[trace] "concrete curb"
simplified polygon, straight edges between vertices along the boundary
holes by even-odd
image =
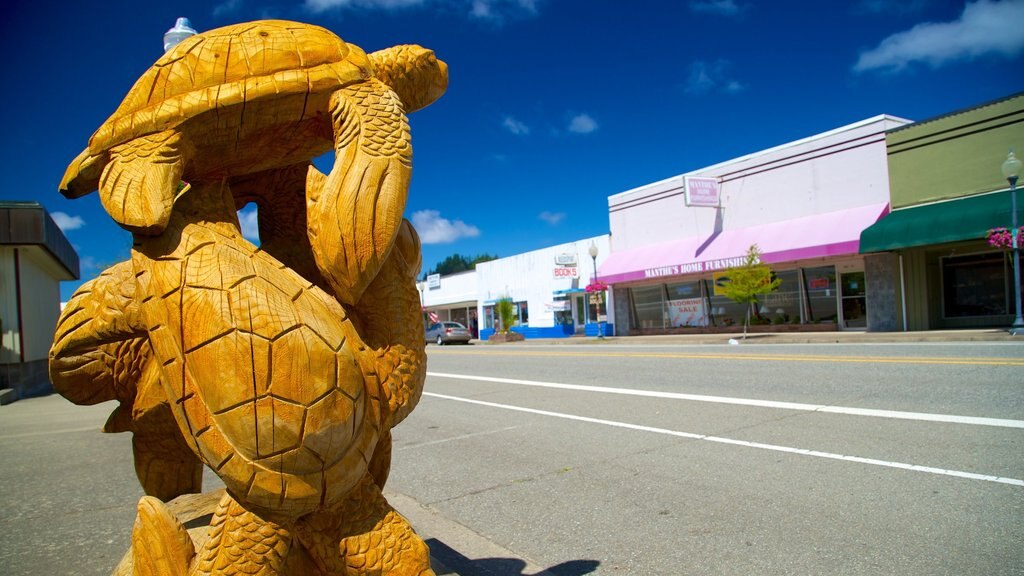
[[[475,345],[491,346],[551,345],[556,346],[589,345],[729,345],[731,339],[743,344],[857,344],[932,342],[1009,342],[1024,343],[1024,337],[1011,335],[1004,329],[982,329],[978,330],[956,330],[901,332],[880,332],[846,331],[794,333],[751,333],[742,341],[742,333],[688,334],[629,336],[611,336],[601,339],[594,337],[578,337],[546,339],[528,339],[524,341],[497,344],[486,341],[472,341]]]
[[[534,576],[556,576],[547,570],[462,525],[447,518],[437,511],[422,504],[406,495],[385,489],[384,494],[391,505],[410,522],[415,530],[427,543],[431,550],[432,568],[438,576],[503,576],[509,572],[502,570],[500,575],[486,566],[495,564],[514,565],[518,574],[530,574]]]

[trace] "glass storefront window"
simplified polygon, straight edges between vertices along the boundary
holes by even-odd
[[[458,322],[464,326],[469,327],[469,318],[468,309],[464,308],[460,308],[458,309],[454,309],[450,311],[449,316],[451,321]]]
[[[521,301],[514,304],[515,305],[518,317],[518,324],[524,326],[528,326],[529,322],[529,318],[528,305],[526,301]]]
[[[666,306],[668,317],[668,327],[703,327],[708,325],[708,312],[705,300],[703,296],[700,281],[685,282],[668,284],[667,288],[668,298],[666,302]]]
[[[779,287],[775,292],[759,296],[759,314],[763,321],[772,324],[797,324],[801,322],[801,294],[798,271],[794,270],[774,272],[773,276],[781,281]]]
[[[804,281],[807,297],[807,306],[810,322],[821,323],[836,322],[838,316],[836,275],[834,266],[822,266],[824,267],[803,268]]]
[[[664,284],[655,286],[637,287],[630,289],[633,310],[634,328],[644,329],[665,327],[664,301]]]
[[[1012,275],[1007,269],[1005,256],[1000,252],[943,258],[941,262],[943,297],[943,316],[947,318],[970,317],[1000,315],[1009,313],[1008,301],[1012,288]]]

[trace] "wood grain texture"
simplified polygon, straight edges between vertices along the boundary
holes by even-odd
[[[50,356],[51,377],[59,393],[82,405],[114,399],[120,402],[104,430],[133,432],[136,470],[148,496],[141,501],[131,549],[115,574],[430,575],[429,550],[380,495],[391,465],[391,429],[415,407],[423,388],[426,361],[415,278],[420,268],[420,242],[404,213],[413,162],[407,112],[430,105],[447,87],[447,66],[419,46],[399,46],[369,55],[320,27],[285,21],[261,21],[211,30],[180,43],[145,73],[66,171],[60,191],[73,198],[98,189],[106,212],[135,236],[131,257],[82,286],[61,315]],[[203,530],[184,529],[185,518],[161,503],[201,490],[202,465],[212,468],[228,486]],[[259,205],[260,248],[241,236],[236,210],[250,201]],[[314,170],[311,159],[333,148],[336,162],[327,175]]]

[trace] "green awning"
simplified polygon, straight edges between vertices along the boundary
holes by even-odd
[[[988,230],[995,227],[1011,227],[1011,200],[1008,190],[1004,192],[972,196],[925,205],[894,210],[861,233],[859,250],[861,254],[960,241],[984,239]],[[1024,225],[1024,195],[1018,189],[1018,225]]]

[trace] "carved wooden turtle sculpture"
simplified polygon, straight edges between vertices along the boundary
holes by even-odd
[[[131,260],[113,267],[75,293],[61,317],[51,354],[51,378],[58,391],[77,403],[121,400],[106,429],[133,431],[137,471],[147,493],[165,500],[200,488],[202,461],[221,477],[228,488],[200,551],[158,499],[143,499],[133,539],[134,574],[213,574],[243,572],[263,574],[431,574],[426,546],[380,496],[390,465],[390,430],[416,406],[426,371],[416,276],[420,266],[419,240],[403,214],[412,167],[407,113],[432,103],[447,86],[447,67],[422,47],[401,46],[368,55],[321,27],[282,21],[262,21],[218,29],[187,39],[155,62],[67,169],[60,190],[73,198],[98,188],[107,213],[135,236]],[[241,236],[235,210],[248,201],[259,203],[261,248]],[[335,164],[326,176],[309,161],[334,146]]]

